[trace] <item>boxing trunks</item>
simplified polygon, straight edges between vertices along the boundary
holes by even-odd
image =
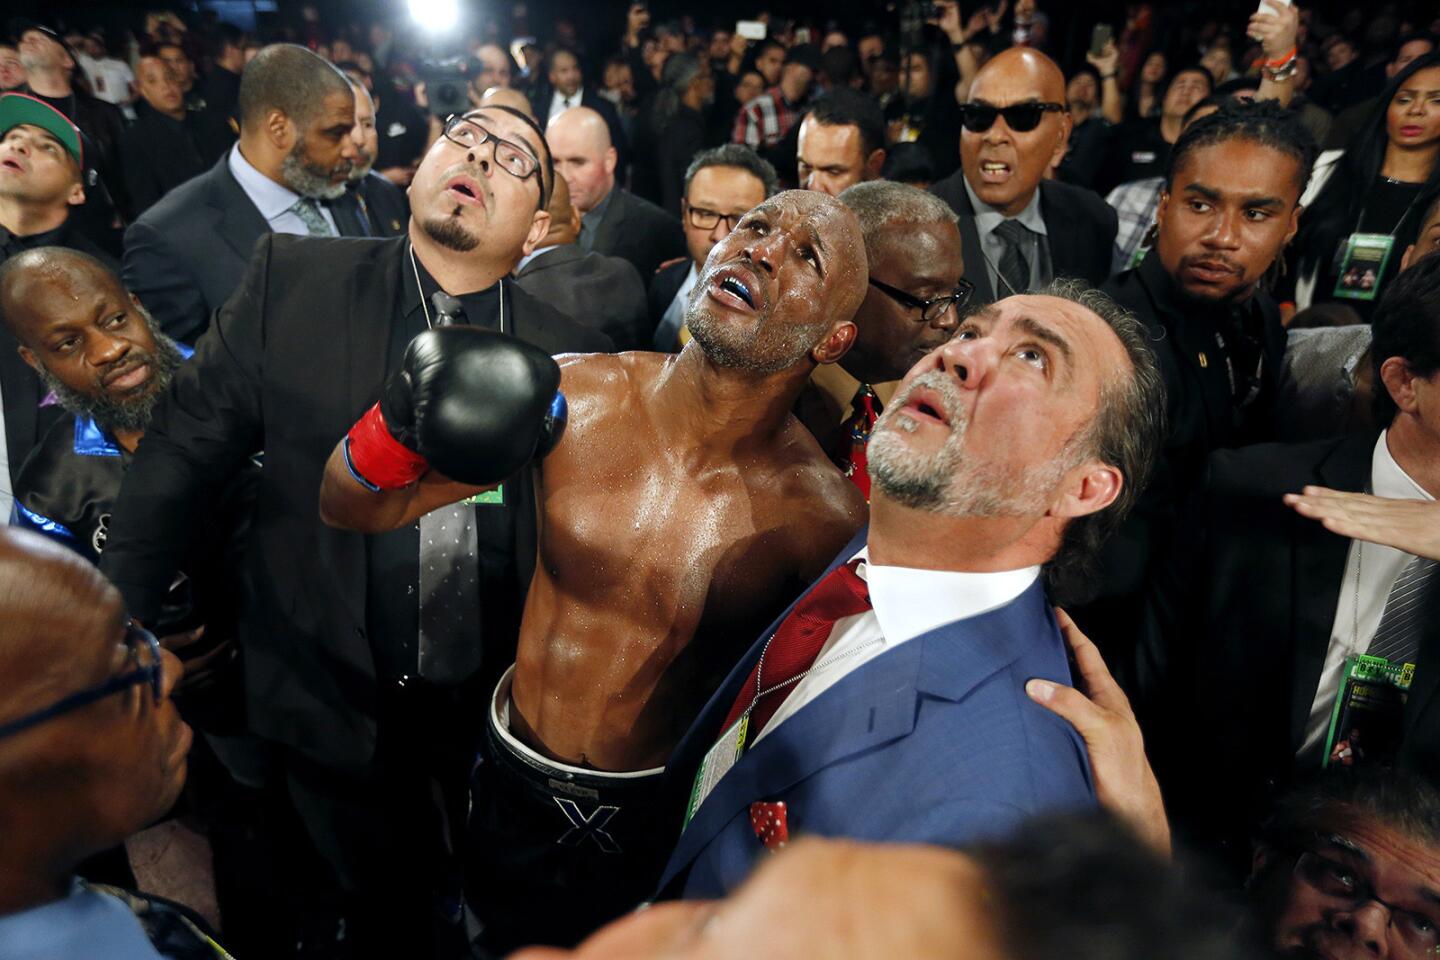
[[[674,839],[669,824],[679,815],[660,804],[663,767],[631,773],[613,773],[579,768],[548,759],[520,742],[509,729],[513,665],[502,677],[491,700],[485,734],[472,778],[472,800],[466,861],[466,898],[483,948],[502,955],[531,942],[570,947],[604,924],[630,911],[652,894]]]

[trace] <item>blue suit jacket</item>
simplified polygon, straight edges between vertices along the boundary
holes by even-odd
[[[1039,581],[1008,606],[918,636],[860,666],[788,719],[742,756],[700,807],[679,840],[661,880],[661,894],[719,898],[740,884],[765,850],[749,823],[748,806],[755,801],[785,801],[791,837],[807,834],[885,841],[958,845],[1009,831],[1040,811],[1095,807],[1095,795],[1083,742],[1068,723],[1028,699],[1023,684],[1035,677],[1071,683],[1065,647]],[[719,728],[778,619],[737,665],[678,746],[667,769],[674,795],[687,795],[700,761],[721,733]],[[864,543],[864,529],[831,566],[847,560]]]

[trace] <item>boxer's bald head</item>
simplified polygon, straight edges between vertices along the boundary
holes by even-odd
[[[817,192],[792,190],[775,195],[746,214],[732,232],[714,247],[695,286],[687,310],[687,326],[708,357],[719,365],[768,374],[805,364],[836,362],[853,344],[856,331],[852,318],[865,294],[868,275],[863,237],[857,216],[836,199]]]
[[[960,149],[965,178],[979,198],[1008,217],[1019,215],[1031,201],[1048,168],[1063,157],[1071,127],[1071,119],[1065,109],[1065,78],[1055,62],[1043,54],[1028,48],[1011,48],[992,58],[976,75],[965,110]],[[993,116],[976,107],[1004,108],[1026,104],[1056,104],[1039,113],[1037,125],[1027,130],[1024,118]]]
[[[534,119],[534,112],[528,98],[520,91],[505,86],[492,86],[484,90],[479,103],[480,107],[499,105],[508,107]]]
[[[573,204],[581,214],[587,213],[601,202],[614,187],[618,155],[612,143],[608,127],[600,113],[585,107],[572,107],[559,115],[549,126],[545,133],[554,157],[556,170],[568,183]]]

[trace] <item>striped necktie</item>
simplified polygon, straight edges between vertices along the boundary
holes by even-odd
[[[1388,597],[1378,627],[1367,651],[1369,655],[1400,663],[1414,663],[1417,657],[1428,606],[1440,578],[1435,577],[1436,561],[1415,557],[1403,568]]]

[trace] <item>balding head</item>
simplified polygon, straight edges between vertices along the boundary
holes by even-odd
[[[1058,66],[1045,55],[1029,48],[1011,48],[992,58],[976,75],[965,110],[960,149],[964,175],[980,200],[1010,218],[1020,214],[1031,201],[1047,170],[1063,157],[1072,123],[1065,107],[1065,80]],[[976,107],[1005,108],[1027,104],[1047,105],[1033,128],[1023,130],[1037,115],[1011,117],[995,116],[986,129],[976,130],[988,119]]]
[[[0,851],[7,892],[59,890],[80,859],[119,842],[169,810],[183,785],[190,733],[167,698],[181,670],[172,654],[161,658],[162,699],[157,703],[148,682],[125,684],[113,692],[14,730],[0,740]],[[99,689],[112,678],[137,674],[137,668],[156,663],[147,643],[130,643],[120,595],[92,566],[72,551],[30,531],[0,528],[0,726],[25,721],[75,695]],[[7,904],[19,909],[36,903]]]
[[[600,114],[587,107],[574,107],[563,112],[550,123],[546,133],[555,161],[556,170],[568,183],[573,204],[582,214],[587,213],[608,196],[615,184],[615,172],[618,156],[612,144],[608,126]]]
[[[747,213],[733,231],[713,248],[691,296],[686,319],[695,341],[714,363],[763,375],[785,371],[807,376],[816,363],[836,362],[850,347],[857,333],[852,318],[865,293],[867,281],[866,258],[860,224],[854,213],[833,197],[816,192],[791,190],[776,195]]]
[[[246,66],[241,78],[238,105],[241,130],[240,149],[246,160],[267,177],[308,198],[334,199],[343,194],[350,173],[360,154],[352,133],[355,123],[355,99],[350,80],[334,66],[303,47],[292,44],[276,44],[263,48]]]
[[[0,266],[0,320],[17,340],[21,357],[31,366],[66,409],[90,417],[128,446],[137,441],[182,359],[175,345],[162,333],[113,271],[88,254],[64,248],[41,247],[17,255]]]
[[[478,105],[482,107],[497,105],[509,107],[530,117],[536,119],[533,110],[528,98],[520,91],[506,87],[498,86],[491,86],[483,92]]]

